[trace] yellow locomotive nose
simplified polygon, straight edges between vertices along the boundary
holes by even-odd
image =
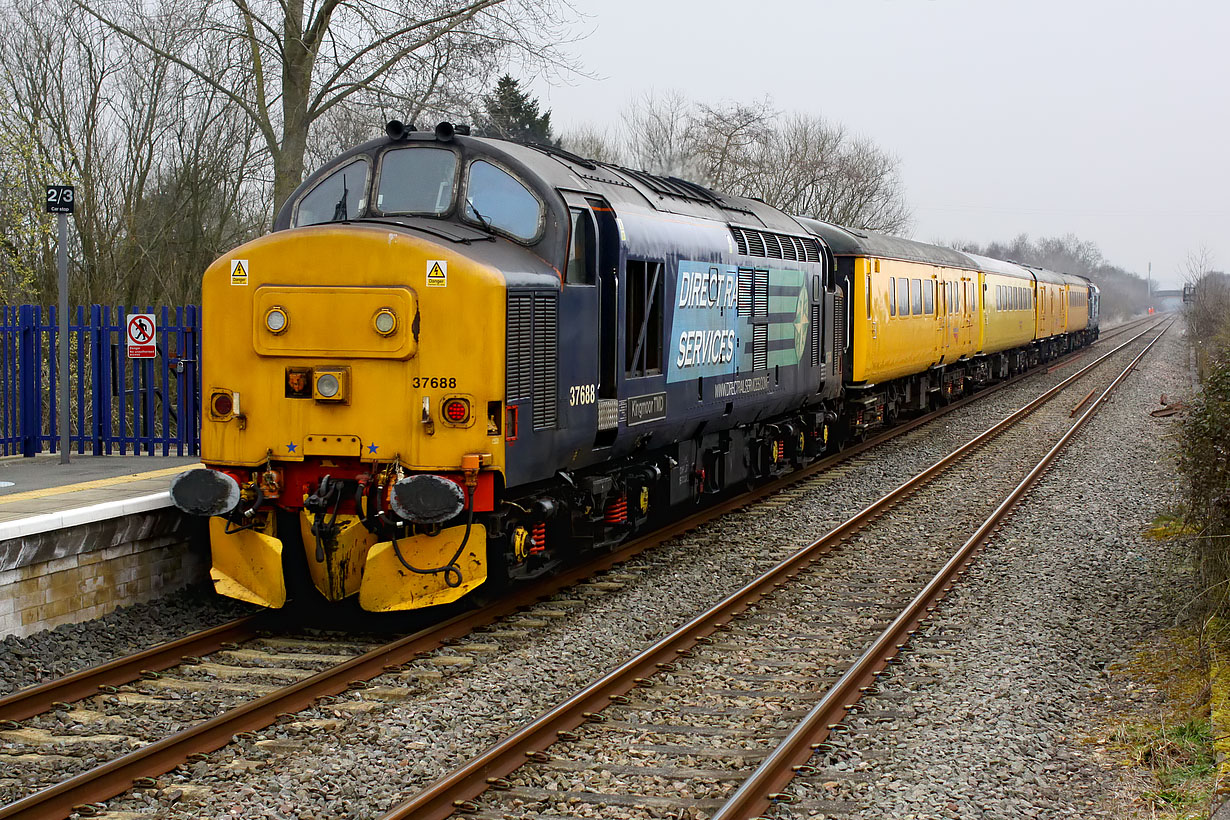
[[[230,397],[234,404],[226,414],[209,413],[202,426],[202,452],[205,463],[252,475],[252,488],[268,470],[285,477],[276,499],[261,493],[262,502],[241,530],[218,517],[211,527],[215,581],[224,593],[270,606],[281,606],[283,563],[304,559],[314,587],[329,601],[359,594],[364,608],[383,610],[412,608],[454,600],[486,579],[485,530],[476,523],[467,530],[459,510],[451,521],[387,530],[357,488],[370,486],[378,475],[461,474],[467,454],[484,454],[482,471],[503,471],[503,439],[499,425],[474,423],[482,407],[497,421],[503,418],[504,334],[490,331],[505,323],[506,297],[501,274],[418,237],[369,226],[323,226],[278,232],[244,246],[211,267],[203,283],[204,314],[211,355],[205,358],[203,393]],[[317,509],[310,500],[326,476],[346,484],[341,498]],[[246,273],[240,285],[230,274],[235,258]],[[451,564],[458,569],[425,573]]]

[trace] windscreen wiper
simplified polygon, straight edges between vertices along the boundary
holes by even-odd
[[[341,198],[336,204],[332,221],[348,221],[347,201],[348,197],[348,189],[346,181],[346,174],[343,172],[343,190]]]

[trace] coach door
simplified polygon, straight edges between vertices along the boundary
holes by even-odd
[[[935,307],[935,317],[938,334],[937,345],[937,356],[940,361],[946,362],[950,360],[950,338],[948,332],[948,308],[947,304],[949,284],[943,278],[941,268],[940,275],[936,277],[934,286],[936,290]]]

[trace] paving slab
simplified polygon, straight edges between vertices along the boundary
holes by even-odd
[[[68,465],[62,465],[58,455],[43,454],[32,458],[12,457],[0,458],[0,522],[14,521],[33,516],[52,514],[114,501],[124,501],[167,491],[174,475],[200,465],[197,457],[157,456],[108,456],[72,455]]]

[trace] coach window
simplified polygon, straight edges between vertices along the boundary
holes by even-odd
[[[896,316],[896,301],[895,297],[896,283],[896,277],[890,277],[889,284],[888,298],[889,310],[889,316]]]
[[[912,296],[911,303],[912,307],[911,311],[913,315],[922,315],[922,288],[920,279],[911,279],[911,292]]]
[[[542,228],[544,208],[535,195],[512,175],[493,164],[482,160],[476,160],[471,164],[467,181],[464,214],[466,219],[507,234],[524,242],[529,242],[537,238]]]
[[[626,264],[625,311],[625,368],[627,377],[637,377],[660,374],[662,370],[663,294],[663,263],[637,260],[628,260]]]
[[[365,206],[369,165],[366,158],[360,158],[344,166],[326,177],[309,191],[299,202],[296,209],[294,225],[301,226],[348,220],[358,217]]]
[[[391,150],[386,152],[381,162],[376,208],[383,213],[414,213],[436,215],[444,214],[452,207],[457,171],[457,155],[448,149],[417,147]]]
[[[566,280],[567,284],[590,285],[595,284],[595,255],[596,249],[594,224],[587,210],[573,209],[571,213],[571,236],[569,253],[566,270]]]
[[[898,289],[897,294],[898,316],[907,316],[910,314],[909,305],[909,279],[901,278],[897,280]]]
[[[971,312],[976,314],[978,309],[978,284],[976,280],[970,284],[970,302]]]
[[[924,313],[930,315],[934,314],[935,310],[934,298],[935,296],[935,280],[926,280],[924,283],[924,291],[923,295],[924,299]]]

